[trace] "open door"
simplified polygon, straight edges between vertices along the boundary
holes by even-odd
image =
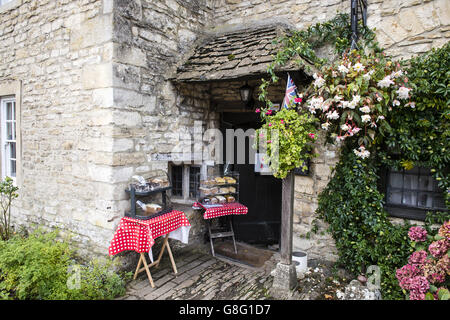
[[[235,216],[233,226],[236,238],[239,241],[256,244],[272,244],[279,243],[281,220],[281,214],[282,184],[280,179],[276,179],[271,175],[265,175],[255,172],[254,159],[250,161],[249,156],[249,148],[252,148],[251,139],[246,136],[245,145],[245,164],[237,164],[237,138],[234,138],[234,163],[232,170],[240,173],[239,201],[249,208],[248,215]],[[245,131],[252,128],[256,129],[261,126],[260,119],[256,113],[238,112],[224,112],[222,115],[222,125],[221,127],[224,139],[224,159],[227,159],[226,148],[227,142],[226,129],[242,129]]]

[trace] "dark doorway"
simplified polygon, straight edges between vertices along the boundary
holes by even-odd
[[[234,161],[232,167],[233,171],[239,172],[240,176],[239,197],[239,202],[248,207],[248,215],[235,216],[233,226],[237,241],[255,244],[274,244],[279,243],[281,219],[281,201],[282,197],[281,190],[281,180],[275,178],[271,175],[262,175],[254,171],[254,159],[249,160],[249,148],[252,148],[250,138],[245,138],[245,164],[237,164],[237,138],[234,136]],[[224,112],[222,115],[221,128],[224,139],[224,159],[227,159],[226,149],[227,141],[226,129],[241,129],[244,131],[260,128],[261,124],[259,115],[253,112]]]

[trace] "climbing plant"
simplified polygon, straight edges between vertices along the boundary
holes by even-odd
[[[259,110],[264,127],[279,120],[272,103],[267,97],[267,87],[279,81],[276,72],[277,68],[296,58],[299,67],[314,72],[312,83],[295,101],[289,108],[298,111],[290,117],[299,119],[305,116],[305,110],[309,109],[312,120],[304,123],[305,127],[315,123],[316,129],[299,130],[297,138],[286,144],[288,150],[290,144],[309,148],[308,136],[315,135],[321,129],[326,130],[328,141],[334,143],[338,140],[342,145],[339,162],[328,185],[319,196],[318,216],[329,224],[329,230],[335,240],[340,263],[355,274],[364,273],[368,265],[377,265],[381,272],[381,291],[384,299],[403,299],[404,295],[395,276],[395,270],[403,265],[411,251],[407,236],[409,225],[407,221],[402,225],[392,224],[384,207],[384,195],[377,188],[380,167],[384,165],[408,169],[420,165],[429,166],[446,195],[448,208],[448,142],[449,94],[448,45],[423,56],[407,61],[394,62],[387,57],[376,41],[374,31],[361,26],[361,39],[358,44],[359,50],[350,51],[350,20],[348,15],[339,15],[328,22],[312,26],[306,30],[295,32],[279,40],[280,49],[268,69],[270,77],[261,83],[259,99],[265,102],[265,108]],[[331,44],[338,57],[334,62],[317,56],[314,50],[325,43]],[[282,178],[286,172],[293,168],[306,157],[300,153],[289,155],[289,161],[278,176]],[[447,219],[447,212],[435,216],[442,220]],[[281,153],[277,155],[281,160],[285,156]],[[435,221],[428,215],[427,222]],[[393,152],[400,156],[394,157]]]

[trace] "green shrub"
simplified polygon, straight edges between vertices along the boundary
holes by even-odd
[[[112,271],[112,261],[91,261],[85,265],[77,263],[75,252],[70,249],[68,242],[57,240],[57,232],[46,233],[38,230],[25,237],[17,235],[12,237],[7,241],[0,241],[0,298],[7,299],[39,299],[52,300],[111,299],[125,293],[125,279]],[[76,267],[72,271],[70,267]]]
[[[383,196],[377,189],[377,167],[374,161],[370,159],[362,160],[355,155],[350,146],[342,148],[340,163],[336,166],[334,175],[327,186],[319,196],[319,205],[316,213],[329,224],[329,230],[335,240],[339,255],[339,263],[355,275],[366,272],[367,267],[371,265],[377,265],[381,272],[381,290],[384,299],[402,299],[403,295],[395,277],[395,270],[405,262],[411,250],[406,236],[409,225],[394,225],[389,221],[387,213],[383,208]]]

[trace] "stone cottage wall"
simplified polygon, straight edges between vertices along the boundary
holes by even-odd
[[[112,13],[106,2],[95,0],[61,1],[39,0],[17,0],[0,9],[0,88],[8,80],[15,79],[21,81],[21,113],[17,115],[21,122],[21,155],[20,178],[18,182],[20,197],[14,202],[13,215],[17,225],[57,227],[74,236],[73,238],[85,252],[105,252],[105,239],[110,238],[114,226],[110,221],[114,210],[110,182],[92,165],[100,159],[109,158],[113,146],[110,133],[114,129],[103,110],[112,100],[104,93],[111,85],[110,77],[113,52],[111,44],[112,32]]]
[[[376,27],[377,38],[381,45],[387,48],[387,53],[397,59],[410,57],[427,51],[434,47],[440,47],[450,39],[450,2],[445,0],[394,0],[390,1],[376,0],[368,0],[368,26],[372,28]],[[311,258],[319,257],[329,260],[337,260],[337,254],[333,240],[326,230],[327,225],[321,221],[316,219],[315,211],[317,207],[317,196],[326,186],[332,174],[332,168],[338,163],[338,149],[334,146],[324,146],[322,136],[316,146],[316,151],[320,155],[311,161],[311,172],[308,177],[296,176],[295,182],[294,227],[294,237],[293,242],[294,250],[306,250]],[[221,0],[216,10],[216,21],[220,24],[239,24],[250,23],[254,21],[273,20],[288,22],[298,29],[303,29],[318,22],[324,22],[332,18],[338,13],[350,13],[350,0],[272,0],[268,1],[254,0]],[[311,232],[317,224],[318,233]]]
[[[72,233],[80,248],[87,252],[104,254],[119,220],[129,205],[124,189],[133,173],[151,177],[158,169],[167,170],[168,161],[155,161],[155,155],[171,153],[177,146],[189,145],[197,120],[205,129],[218,127],[218,113],[209,112],[211,88],[207,85],[173,85],[168,79],[177,66],[194,46],[194,42],[207,30],[221,25],[273,20],[287,21],[299,29],[331,18],[338,12],[349,12],[350,1],[345,0],[243,0],[127,0],[16,0],[0,9],[0,92],[12,83],[20,83],[21,99],[21,139],[20,196],[15,202],[13,214],[18,224],[57,227]],[[441,45],[450,37],[449,1],[443,0],[399,0],[387,1],[369,0],[369,26],[377,26],[379,40],[395,58],[407,57]],[[337,149],[317,145],[320,156],[312,162],[310,177],[296,177],[295,227],[294,248],[307,250],[313,256],[321,256],[331,260],[336,258],[329,235],[313,235],[309,239],[304,236],[311,230],[319,192],[324,188],[331,175],[331,168],[337,161]]]
[[[146,178],[168,171],[170,157],[174,154],[181,156],[188,150],[196,137],[194,131],[196,127],[204,130],[217,127],[218,115],[209,112],[210,94],[208,85],[174,85],[169,79],[178,64],[193,47],[193,43],[212,22],[213,8],[209,1],[189,1],[113,0],[114,15],[113,48],[114,55],[113,64],[113,120],[115,124],[113,139],[118,145],[123,145],[122,149],[114,154],[117,160],[111,164],[113,169],[121,173],[121,179],[116,181],[115,198],[121,211],[117,211],[120,217],[129,206],[129,200],[124,191],[132,175],[137,174]],[[190,207],[182,207],[191,223],[191,238],[200,238],[204,224]]]

